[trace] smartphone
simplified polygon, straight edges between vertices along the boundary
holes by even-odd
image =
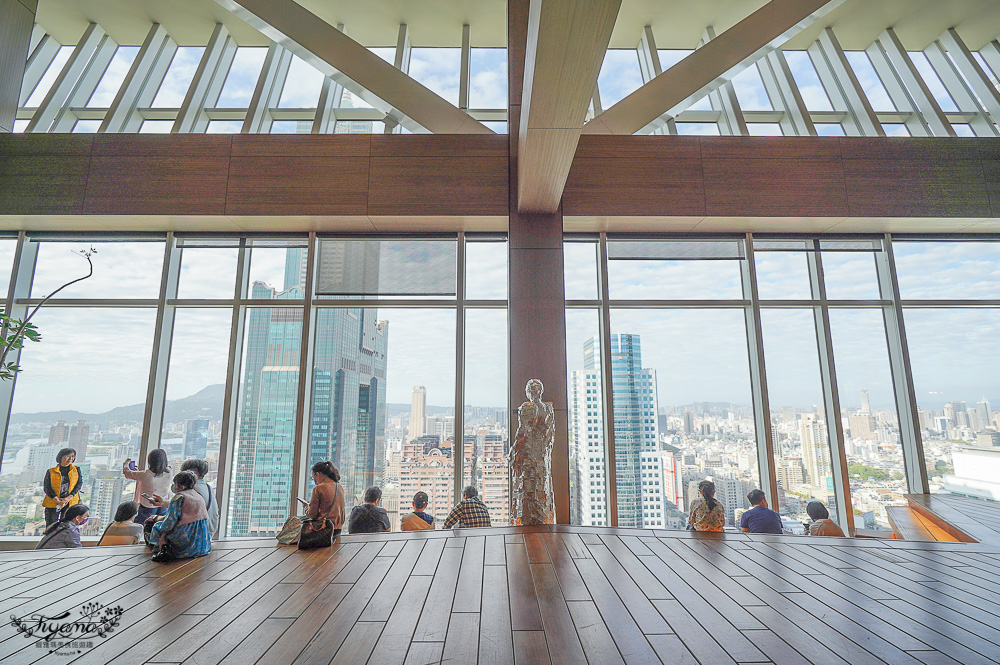
[[[154,501],[154,497],[147,493],[141,493],[141,496],[146,499],[150,501]]]
[[[137,470],[137,468],[136,464],[134,460],[130,460],[128,463],[128,467],[130,471],[134,471],[133,472]]]

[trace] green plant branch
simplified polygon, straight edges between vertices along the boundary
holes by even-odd
[[[21,369],[16,365],[8,365],[6,360],[11,350],[22,348],[25,335],[32,341],[40,341],[41,337],[29,322],[41,307],[65,288],[89,278],[93,275],[94,268],[91,256],[97,252],[92,246],[89,250],[74,252],[84,257],[88,261],[89,270],[87,274],[64,284],[52,292],[34,307],[23,321],[18,321],[11,318],[7,312],[2,315],[3,323],[0,335],[3,340],[3,347],[0,353],[0,379],[11,378]],[[12,322],[16,323],[17,327],[13,334],[9,334]]]

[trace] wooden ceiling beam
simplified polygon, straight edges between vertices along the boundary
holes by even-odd
[[[600,70],[622,0],[531,0],[530,5],[518,143],[518,210],[522,212],[552,213],[557,210]]]

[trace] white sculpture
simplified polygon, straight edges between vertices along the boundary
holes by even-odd
[[[530,379],[525,386],[526,401],[518,409],[518,426],[510,452],[510,475],[511,481],[512,523],[516,525],[554,524],[555,511],[551,472],[551,454],[554,440],[555,424],[553,404],[542,401],[543,385],[539,379]]]

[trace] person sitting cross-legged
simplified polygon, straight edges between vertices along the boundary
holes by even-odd
[[[477,487],[470,485],[463,489],[463,498],[452,510],[444,522],[444,528],[451,528],[456,526],[460,528],[479,527],[491,527],[490,515],[484,503],[479,499]]]
[[[777,512],[769,509],[765,494],[761,489],[754,489],[746,497],[753,508],[743,513],[741,520],[741,528],[743,532],[754,533],[783,534],[781,519]]]
[[[197,480],[196,475],[190,471],[183,471],[174,476],[171,490],[174,496],[169,502],[165,519],[153,525],[150,537],[150,543],[156,551],[151,560],[158,562],[202,556],[211,553],[211,535],[208,523],[208,515],[205,502],[200,493],[195,489]],[[162,497],[153,494],[154,505],[162,505]]]

